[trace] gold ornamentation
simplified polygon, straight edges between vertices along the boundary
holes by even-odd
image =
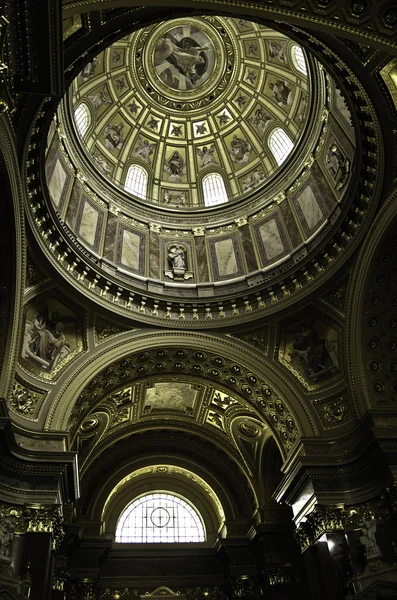
[[[25,388],[21,385],[15,382],[13,389],[11,393],[11,397],[9,402],[10,406],[14,409],[14,411],[23,415],[29,415],[33,413],[35,409],[37,403],[39,399],[38,395],[29,390]]]
[[[321,410],[323,414],[324,420],[330,423],[341,423],[346,420],[347,416],[349,415],[350,409],[346,401],[343,397],[339,398],[323,406]]]

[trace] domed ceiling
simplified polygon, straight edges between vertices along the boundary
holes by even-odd
[[[154,324],[203,327],[249,321],[282,303],[292,302],[294,294],[302,294],[332,266],[335,254],[344,254],[345,241],[353,238],[337,227],[356,195],[352,188],[356,140],[348,106],[337,85],[317,61],[292,40],[271,29],[242,19],[204,16],[167,21],[138,30],[121,39],[81,66],[58,110],[49,131],[45,166],[44,207],[31,190],[31,223],[49,259],[64,276],[96,302],[120,314]],[[322,250],[335,233],[338,237],[326,251]],[[352,223],[362,214],[354,212]]]
[[[199,17],[169,21],[139,30],[123,38],[90,61],[74,81],[72,101],[77,122],[83,111],[87,114],[85,128],[78,127],[81,143],[93,166],[114,183],[125,188],[128,170],[133,164],[142,166],[149,179],[145,194],[137,193],[147,201],[172,206],[204,207],[202,179],[210,172],[221,173],[229,202],[268,183],[301,137],[307,121],[307,106],[311,88],[303,52],[295,42],[270,29],[242,19]],[[269,147],[270,137],[280,127],[287,147],[282,158],[276,157]]]

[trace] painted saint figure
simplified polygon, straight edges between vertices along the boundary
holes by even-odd
[[[292,101],[292,89],[290,83],[287,81],[278,80],[274,83],[270,83],[269,86],[278,105],[284,107],[290,105]]]

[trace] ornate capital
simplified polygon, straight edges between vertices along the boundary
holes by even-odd
[[[344,529],[343,514],[342,509],[325,506],[316,506],[314,510],[309,515],[307,520],[311,528],[314,541],[324,533],[336,531]]]
[[[65,534],[62,527],[62,520],[60,508],[56,507],[47,508],[42,506],[38,508],[27,507],[25,511],[27,522],[27,532],[42,533],[51,533],[54,538],[54,544],[56,548],[59,548]]]

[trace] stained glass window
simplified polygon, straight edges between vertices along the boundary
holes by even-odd
[[[205,542],[205,532],[202,520],[195,508],[179,497],[166,493],[156,492],[140,497],[130,504],[121,514],[116,529],[115,541],[126,543],[146,543]]]
[[[74,117],[77,129],[81,137],[83,137],[87,131],[91,122],[90,112],[85,104],[81,103],[75,110]]]
[[[205,206],[212,206],[227,202],[228,198],[224,182],[222,176],[218,173],[210,173],[203,178],[203,191]]]
[[[276,128],[271,134],[269,138],[269,145],[270,149],[273,154],[278,165],[281,165],[286,159],[292,150],[294,146],[293,142],[282,128]]]
[[[137,165],[133,165],[129,167],[125,183],[125,190],[134,195],[140,198],[146,199],[147,183],[148,178],[145,169]]]
[[[292,51],[293,61],[297,69],[304,74],[307,75],[307,71],[306,62],[304,56],[303,51],[301,47],[297,45],[293,45]]]

